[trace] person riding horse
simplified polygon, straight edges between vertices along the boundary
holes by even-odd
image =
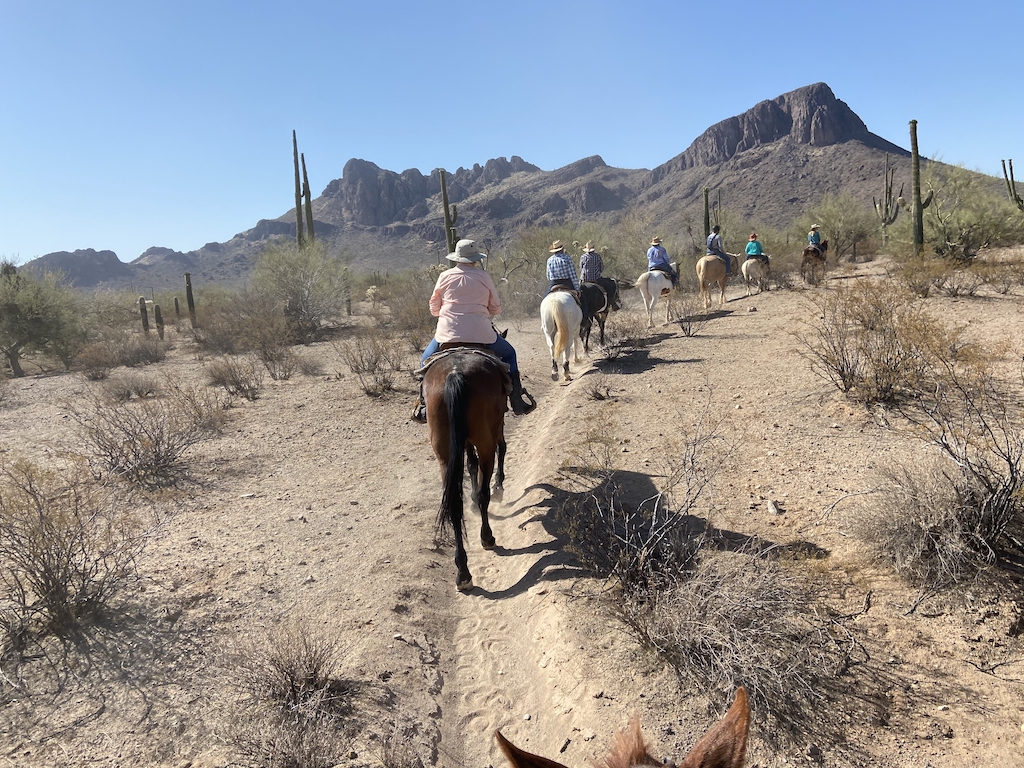
[[[536,408],[536,403],[522,387],[515,350],[509,342],[494,330],[490,317],[500,314],[502,306],[491,277],[482,268],[481,260],[487,256],[478,250],[474,240],[462,239],[456,245],[455,251],[445,257],[456,264],[439,275],[429,303],[430,313],[438,319],[435,336],[422,355],[421,366],[425,365],[430,357],[439,351],[441,345],[454,346],[460,343],[484,347],[494,352],[509,368],[512,388],[509,398],[513,413],[518,416],[528,414]],[[426,407],[421,386],[419,401],[414,410],[413,419],[426,423]]]
[[[745,249],[746,259],[756,259],[762,262],[765,266],[769,266],[769,258],[763,251],[763,247],[761,243],[758,239],[757,233],[753,232],[749,237],[749,241]]]
[[[677,286],[679,281],[679,276],[672,267],[666,250],[661,244],[663,240],[659,237],[654,237],[650,242],[650,247],[647,252],[648,264],[649,262],[648,271],[660,271],[670,276],[673,288]]]
[[[813,247],[817,253],[819,257],[824,258],[824,254],[821,248],[821,237],[819,232],[820,226],[819,224],[813,224],[808,235],[808,241],[809,247]]]
[[[720,233],[720,226],[716,224],[712,228],[712,232],[708,237],[706,243],[706,255],[712,255],[716,256],[724,261],[726,266],[726,276],[731,276],[733,272],[731,260],[728,254],[724,251],[724,247]]]
[[[555,240],[548,249],[550,254],[546,266],[546,277],[550,281],[544,295],[545,297],[554,290],[564,290],[570,292],[574,297],[582,310],[584,317],[590,317],[585,298],[580,290],[580,280],[577,275],[575,267],[571,258],[565,251],[565,247],[561,240]]]

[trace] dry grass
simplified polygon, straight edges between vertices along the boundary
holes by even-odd
[[[345,340],[332,342],[335,351],[340,359],[357,377],[364,392],[373,397],[379,397],[393,390],[397,374],[406,369],[408,357],[407,346],[402,339],[392,337],[378,331],[373,331],[366,334],[360,334]]]
[[[205,368],[208,385],[221,388],[231,397],[239,396],[249,401],[255,401],[259,396],[259,392],[263,384],[263,371],[252,355],[224,356],[210,361]]]

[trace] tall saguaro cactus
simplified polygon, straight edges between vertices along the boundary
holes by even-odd
[[[899,211],[899,203],[903,193],[903,187],[902,183],[898,195],[893,196],[893,184],[895,168],[890,168],[888,161],[888,153],[885,153],[883,196],[880,200],[873,199],[873,204],[876,214],[881,221],[882,241],[883,246],[887,245],[888,237],[887,227],[895,222]]]
[[[296,238],[297,236],[297,243],[300,247],[304,244],[302,210],[302,195],[300,183],[299,156],[297,145],[296,131],[293,129],[293,150],[294,172],[295,200],[295,207],[297,223]]]
[[[933,192],[929,192],[927,198],[922,201],[920,181],[920,158],[918,149],[917,128],[917,120],[911,120],[909,124],[911,141],[913,198],[912,202],[913,236],[913,247],[915,256],[920,255],[923,245],[924,238],[923,225],[923,212],[931,202],[933,197]]]
[[[302,186],[306,209],[305,213],[306,221],[306,230],[308,234],[308,238],[311,243],[314,239],[313,214],[311,204],[311,195],[304,157],[301,153],[302,181]]]
[[[441,170],[440,175],[445,234],[448,253],[454,253],[456,244],[458,240],[457,233],[455,227],[458,216],[456,205],[452,204],[449,209],[445,170]]]
[[[1024,211],[1024,199],[1017,193],[1016,189],[1012,163],[1012,160],[1002,160],[1002,166],[1005,179],[1010,200],[1022,211]],[[1009,165],[1009,173],[1007,173],[1007,165]]]
[[[704,218],[703,219],[705,240],[709,237],[711,225],[710,222],[709,197],[709,188],[704,186],[703,191]]]

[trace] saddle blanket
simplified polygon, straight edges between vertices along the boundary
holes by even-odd
[[[433,364],[449,356],[466,353],[480,355],[498,364],[507,377],[510,371],[510,367],[499,358],[495,353],[490,350],[478,347],[466,346],[458,346],[441,350],[429,357],[423,366],[413,372],[415,376],[422,377]]]

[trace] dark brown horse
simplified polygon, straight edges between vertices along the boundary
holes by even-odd
[[[588,309],[582,320],[580,334],[584,344],[584,351],[589,355],[589,340],[594,322],[597,322],[600,334],[600,343],[603,348],[605,341],[605,325],[609,312],[619,310],[621,306],[618,293],[618,285],[615,280],[608,278],[600,278],[601,283],[587,282],[582,282],[580,290],[585,297],[585,304]]]
[[[824,240],[817,248],[809,245],[803,249],[800,270],[801,277],[809,284],[816,285],[824,278],[828,246],[828,241]]]
[[[510,390],[508,375],[497,357],[481,351],[459,350],[438,359],[424,372],[423,387],[430,441],[441,468],[443,488],[437,523],[439,529],[452,528],[456,547],[457,587],[461,592],[472,589],[473,583],[465,547],[463,477],[468,464],[473,499],[482,519],[480,540],[486,550],[496,546],[488,520],[488,508],[492,495],[490,483],[497,463],[494,498],[500,501],[503,492],[505,451],[504,420],[507,397]]]
[[[751,715],[745,688],[739,687],[735,699],[726,715],[703,736],[678,766],[680,768],[744,768]],[[609,754],[601,760],[592,763],[603,768],[635,768],[639,766],[650,766],[654,768],[677,764],[671,761],[662,761],[651,755],[640,732],[639,721],[634,720],[630,728],[617,734]],[[519,749],[496,731],[496,736],[500,748],[514,768],[565,768],[561,763]]]

